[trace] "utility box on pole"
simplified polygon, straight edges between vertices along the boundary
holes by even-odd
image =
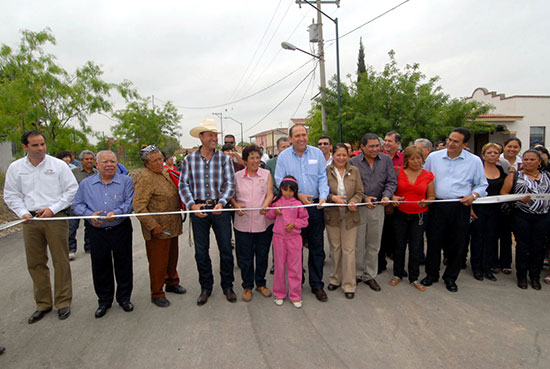
[[[320,35],[320,25],[318,24],[313,23],[308,26],[309,36],[309,42],[311,43],[315,43],[319,42],[321,38]]]

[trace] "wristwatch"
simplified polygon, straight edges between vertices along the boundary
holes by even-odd
[[[476,193],[473,193],[472,196],[474,197],[474,201],[475,200],[480,196]]]

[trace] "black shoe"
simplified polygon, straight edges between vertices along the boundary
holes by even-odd
[[[162,297],[156,298],[152,297],[154,298],[151,298],[152,303],[159,307],[166,307],[170,306],[170,302],[166,297]]]
[[[359,277],[356,277],[356,282],[357,284],[363,282],[363,279]]]
[[[185,294],[187,291],[184,287],[178,284],[177,285],[167,286],[165,287],[165,291],[168,292],[179,294]]]
[[[104,316],[109,308],[112,306],[110,305],[100,305],[97,309],[95,313],[95,318],[100,318]]]
[[[329,291],[333,291],[337,290],[340,286],[333,284],[329,284],[327,287],[327,288]]]
[[[531,285],[533,289],[537,290],[541,290],[541,285],[539,279],[532,279],[531,281]]]
[[[60,320],[64,320],[68,318],[70,316],[71,312],[70,307],[63,307],[65,308],[58,309],[58,317]]]
[[[121,304],[119,305],[122,307],[125,312],[130,312],[134,310],[134,305],[129,301]]]
[[[270,274],[273,275],[274,275],[274,265],[270,270]]]
[[[312,293],[316,296],[317,300],[321,301],[322,302],[326,302],[328,299],[328,297],[323,289],[324,288],[312,288]]]
[[[381,287],[379,285],[374,279],[370,279],[370,280],[365,281],[365,285],[366,284],[374,291],[381,291]]]
[[[205,305],[208,300],[208,299],[211,295],[211,291],[203,290],[202,290],[197,300],[197,305],[200,306]]]
[[[520,289],[526,289],[528,288],[527,279],[525,278],[521,278],[520,280],[519,278],[517,284]]]
[[[347,299],[353,299],[355,294],[352,292],[345,292],[344,294]]]
[[[483,273],[479,271],[474,271],[473,274],[474,278],[479,281],[483,281],[484,277],[483,278]]]
[[[448,291],[452,292],[456,292],[458,291],[458,287],[454,281],[450,280],[445,280],[445,284]]]
[[[438,281],[438,279],[435,279],[430,276],[427,276],[423,279],[422,279],[420,283],[425,286],[430,286],[434,283],[437,283]]]
[[[38,310],[33,313],[28,319],[28,324],[32,324],[42,319],[45,315],[51,311],[52,311],[52,308],[50,308],[46,310]]]
[[[2,355],[6,350],[4,347],[0,347],[0,355]]]
[[[488,272],[484,273],[485,278],[489,279],[491,281],[497,281],[497,279],[492,272]]]
[[[223,292],[226,297],[227,301],[232,302],[230,303],[235,303],[237,299],[235,294],[232,288],[228,288],[228,289],[223,290]]]

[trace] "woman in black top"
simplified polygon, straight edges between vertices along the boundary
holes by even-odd
[[[491,270],[491,266],[494,265],[498,250],[498,237],[500,222],[500,204],[477,205],[473,204],[471,213],[473,221],[472,226],[471,249],[471,258],[470,260],[473,273],[475,279],[482,281],[484,277],[492,281],[497,280]],[[497,144],[493,143],[488,143],[482,147],[482,157],[484,164],[484,170],[489,185],[487,189],[488,196],[498,195],[503,185],[506,175],[501,166],[496,164],[502,151],[501,147]]]

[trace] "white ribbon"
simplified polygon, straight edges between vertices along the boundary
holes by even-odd
[[[113,215],[112,218],[116,218],[132,216],[139,217],[143,216],[185,214],[222,212],[233,211],[250,211],[261,210],[264,208],[224,208],[220,209],[183,210],[166,212],[138,213]],[[531,196],[531,200],[550,200],[550,194],[511,194],[509,195],[501,195],[482,197],[476,199],[473,204],[491,204],[508,202],[521,200],[527,196]],[[33,221],[52,221],[61,220],[84,219],[106,219],[106,216],[78,216],[56,217],[43,218],[37,217],[32,218]],[[265,209],[276,209],[297,208],[302,207],[304,208],[317,206],[328,207],[348,206],[350,204],[323,203],[322,204],[315,203],[311,204],[276,207],[269,207]],[[365,203],[355,203],[356,206],[376,205],[398,203],[417,203],[420,201],[410,201],[405,200],[401,201],[392,201],[384,202],[380,201]],[[22,223],[25,221],[21,219],[0,225],[0,231]],[[460,198],[454,199],[430,200],[424,200],[425,203],[437,203],[460,202]]]

